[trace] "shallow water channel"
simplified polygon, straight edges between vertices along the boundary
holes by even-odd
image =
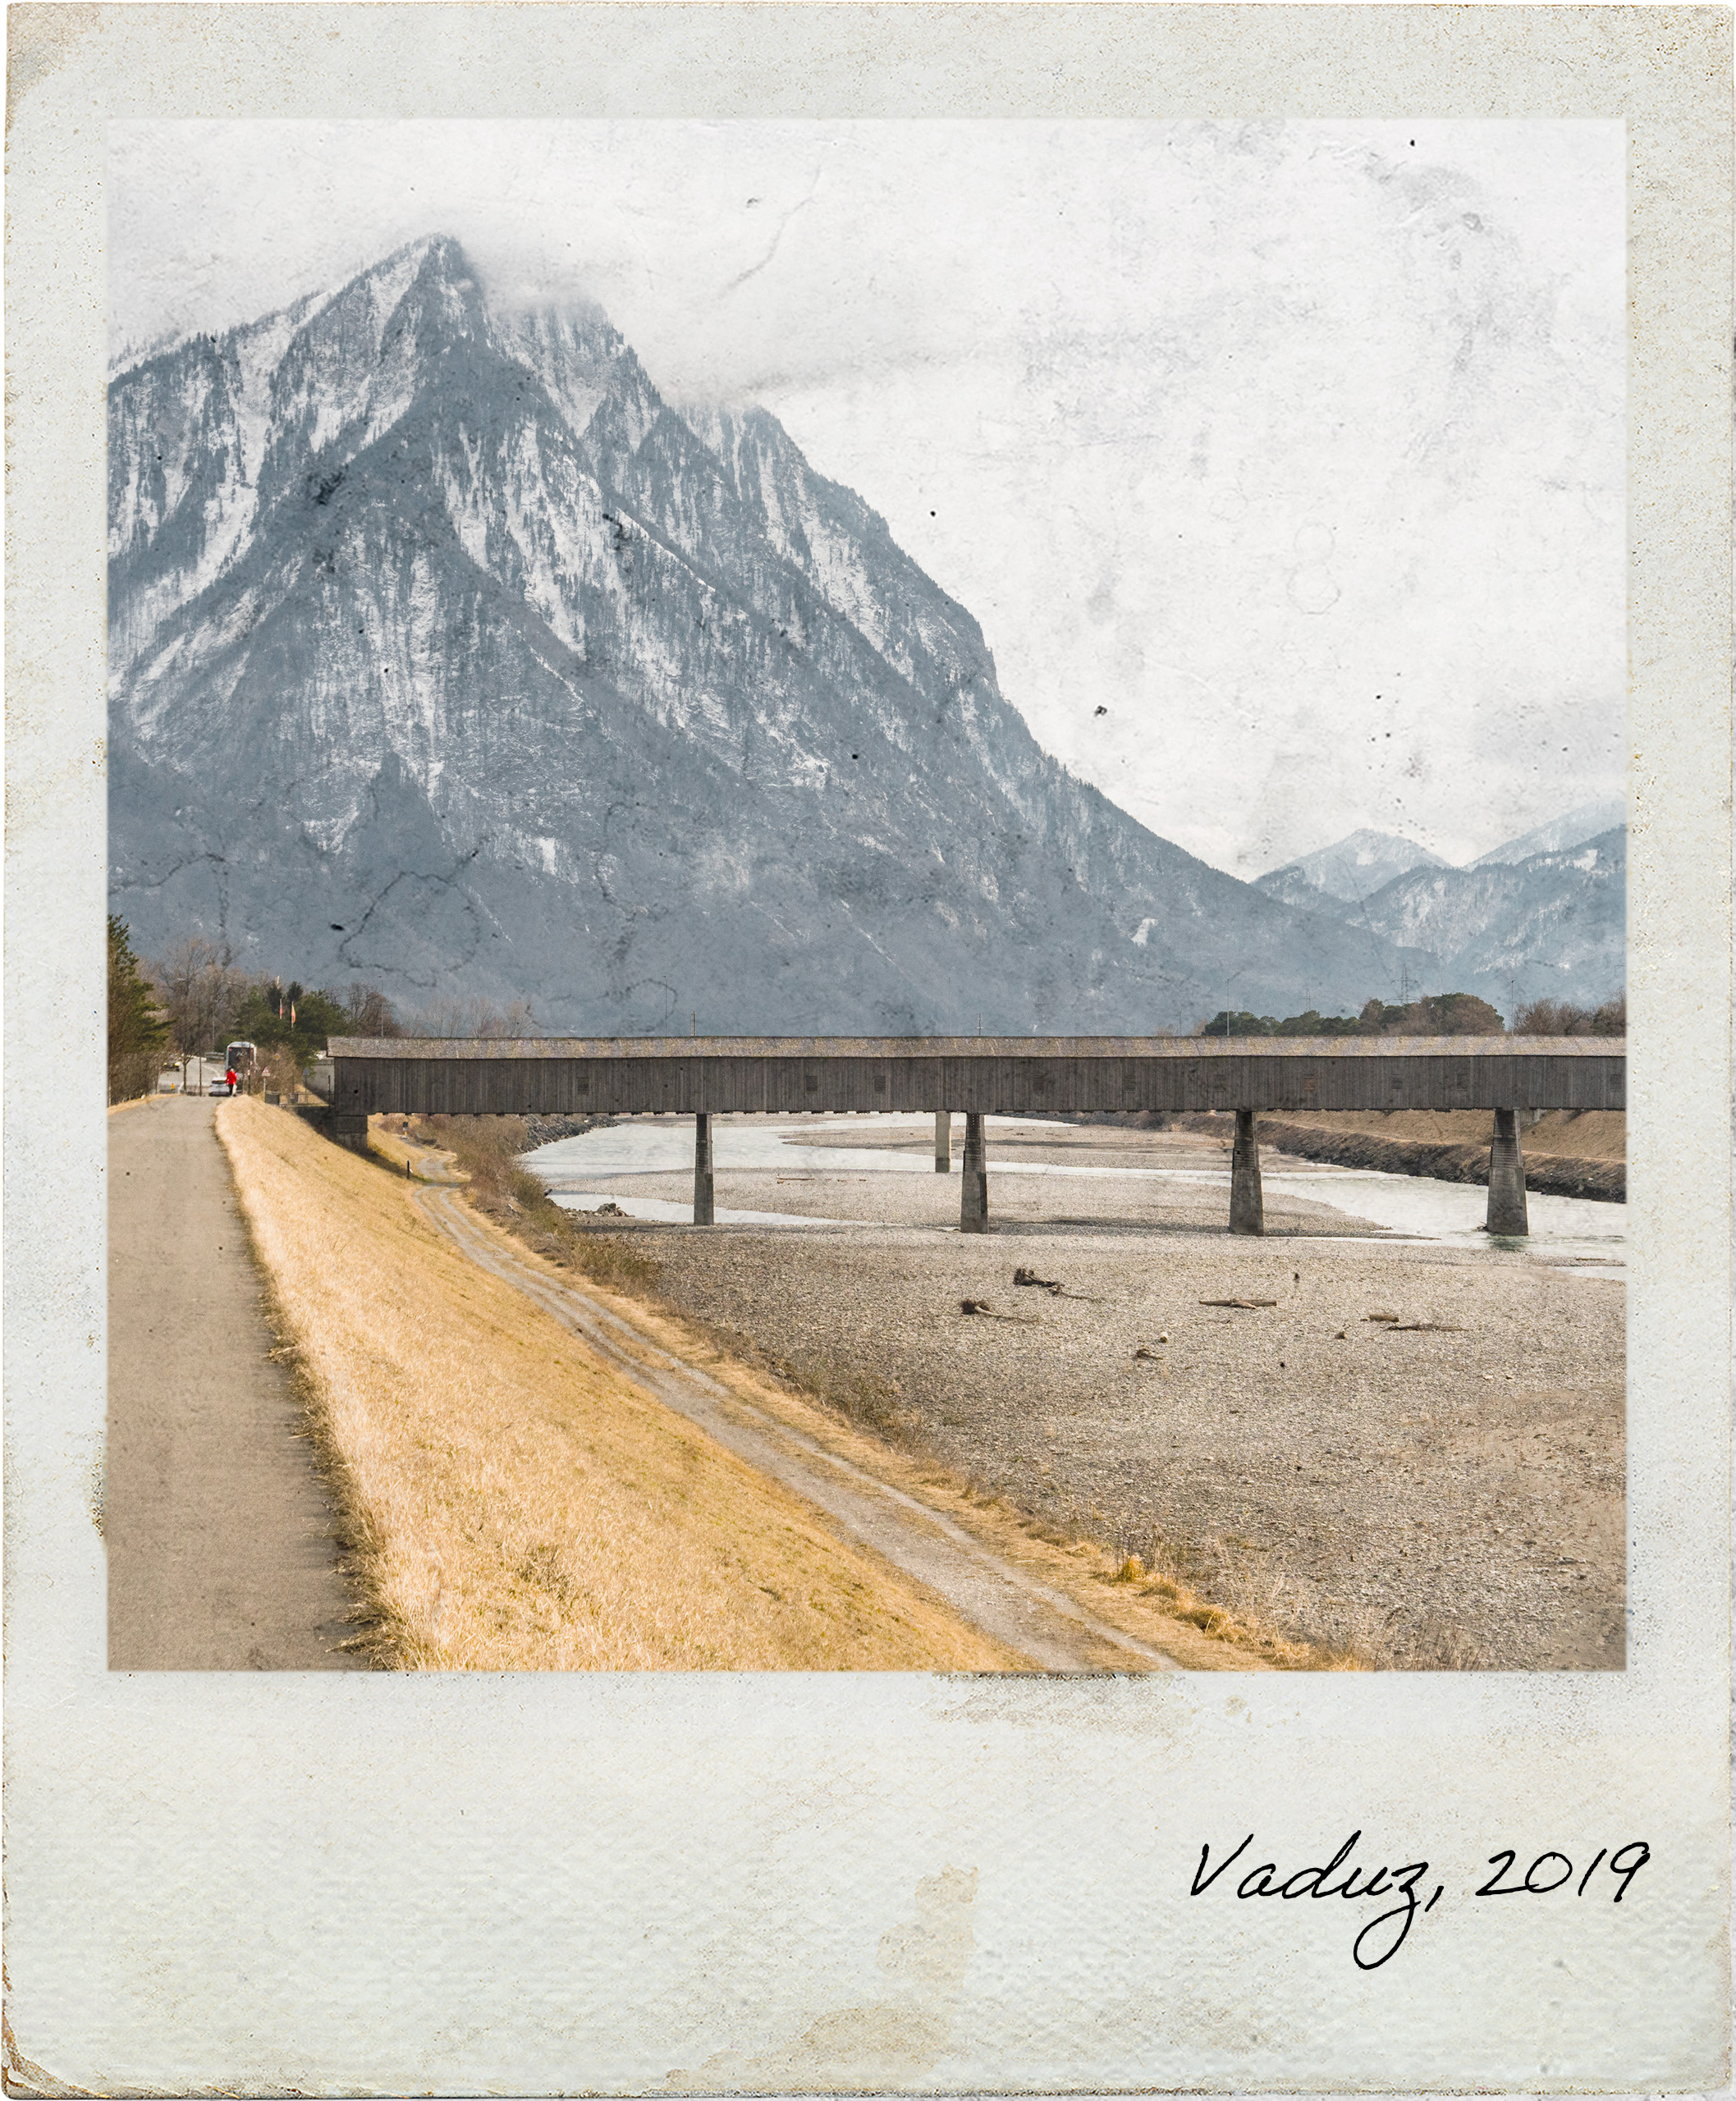
[[[1487,1191],[1478,1186],[1310,1162],[1287,1172],[1272,1149],[1262,1149],[1262,1179],[1267,1190],[1324,1204],[1404,1239],[1473,1247],[1525,1246],[1533,1257],[1551,1264],[1595,1266],[1613,1275],[1625,1266],[1625,1205],[1529,1193],[1529,1243],[1492,1242],[1482,1230]],[[675,1223],[691,1221],[691,1201],[617,1193],[620,1183],[652,1174],[691,1174],[694,1156],[693,1120],[673,1118],[625,1121],[540,1147],[526,1155],[524,1164],[547,1183],[552,1200],[570,1210],[593,1211],[610,1202],[630,1218]],[[713,1124],[714,1172],[720,1179],[734,1170],[821,1179],[828,1173],[934,1174],[932,1159],[926,1151],[815,1144],[816,1123],[758,1118]],[[1065,1165],[996,1159],[996,1131],[1065,1129],[1037,1119],[989,1117],[986,1136],[991,1187],[999,1176],[1050,1175],[1082,1179],[1105,1177],[1219,1186],[1228,1191],[1229,1169]],[[718,1205],[717,1223],[781,1228],[834,1228],[850,1221],[768,1211],[736,1210]],[[871,1119],[890,1132],[932,1131],[932,1116],[893,1114]],[[955,1124],[952,1174],[961,1173],[959,1128]],[[850,1118],[845,1127],[859,1134],[870,1119]]]

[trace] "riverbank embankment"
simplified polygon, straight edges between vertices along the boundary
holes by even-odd
[[[254,1246],[333,1481],[376,1660],[393,1668],[505,1669],[988,1669],[1028,1668],[1028,1659],[978,1629],[884,1561],[837,1536],[809,1506],[680,1417],[503,1279],[469,1261],[418,1207],[425,1183],[328,1142],[300,1118],[243,1097],[218,1105],[217,1121]]]
[[[1488,1177],[1491,1118],[1487,1111],[1306,1112],[1259,1117],[1261,1143],[1297,1157],[1345,1166],[1486,1187]],[[1625,1201],[1625,1116],[1619,1111],[1551,1111],[1521,1130],[1528,1189],[1536,1193],[1618,1202]],[[1229,1118],[1207,1115],[1176,1118],[1176,1127],[1228,1137]]]

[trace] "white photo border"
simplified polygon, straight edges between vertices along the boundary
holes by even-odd
[[[1065,6],[15,6],[9,18],[6,1304],[9,2091],[637,2094],[676,2090],[1708,2090],[1727,2079],[1730,1231],[1730,14],[1717,7]],[[1630,294],[1628,1664],[1585,1675],[1161,1675],[1099,1682],[919,1677],[109,1674],[104,1667],[104,126],[113,118],[686,116],[1342,117],[1348,113],[1619,119],[1626,123]],[[1201,1842],[1230,1847],[1247,1830],[1286,1869],[1362,1829],[1376,1864],[1427,1859],[1447,1890],[1395,1961],[1365,1974],[1350,1959],[1354,1923],[1326,1908],[1192,1898]],[[1654,1856],[1625,1906],[1477,1901],[1486,1859],[1644,1840]]]

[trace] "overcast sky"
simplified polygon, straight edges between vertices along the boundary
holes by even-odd
[[[848,484],[886,517],[895,539],[982,622],[1005,693],[1046,747],[1162,835],[1246,877],[1365,826],[1403,832],[1456,861],[1623,785],[1624,654],[1624,133],[1619,122],[1386,122],[1226,124],[1155,122],[121,123],[110,128],[111,338],[117,351],[253,318],[355,272],[407,238],[453,234],[496,297],[600,300],[670,399],[757,400],[781,418],[819,471]]]

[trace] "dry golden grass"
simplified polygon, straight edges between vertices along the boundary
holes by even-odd
[[[749,1366],[680,1318],[597,1289],[593,1294],[628,1316],[666,1349],[702,1368],[757,1410],[787,1422],[829,1449],[956,1522],[1028,1577],[1075,1598],[1102,1622],[1160,1648],[1185,1668],[1207,1670],[1354,1670],[1363,1664],[1349,1652],[1289,1639],[1248,1612],[1224,1610],[1173,1571],[1146,1568],[1096,1540],[1061,1535],[1001,1496],[983,1492],[923,1453],[886,1443],[872,1423],[865,1430],[772,1376]]]
[[[634,1290],[648,1289],[657,1280],[659,1266],[640,1243],[606,1228],[603,1221],[557,1206],[541,1179],[522,1167],[519,1160],[531,1141],[525,1124],[513,1117],[382,1116],[370,1119],[369,1142],[373,1151],[399,1166],[437,1160],[447,1163],[468,1185],[467,1197],[472,1207],[543,1257],[598,1282]]]
[[[1074,1597],[1102,1622],[1161,1648],[1188,1669],[1346,1670],[1364,1668],[1365,1660],[1349,1650],[1289,1637],[1245,1608],[1230,1609],[1207,1598],[1171,1563],[1148,1568],[1096,1540],[1060,1534],[998,1495],[987,1494],[907,1440],[909,1426],[890,1391],[852,1364],[828,1358],[775,1366],[740,1337],[723,1337],[678,1312],[657,1294],[657,1264],[550,1204],[540,1182],[515,1165],[523,1131],[510,1119],[374,1118],[369,1143],[392,1166],[438,1160],[470,1176],[466,1194],[473,1206],[517,1240],[520,1259],[530,1258],[558,1285],[563,1270],[579,1269],[585,1290],[667,1353],[707,1372],[760,1417],[769,1415],[928,1508],[945,1514],[1028,1577]]]
[[[750,1419],[770,1416],[920,1504],[948,1517],[1024,1575],[1075,1598],[1103,1623],[1161,1648],[1184,1668],[1210,1670],[1357,1669],[1363,1663],[1349,1652],[1289,1639],[1248,1612],[1225,1610],[1170,1568],[1143,1568],[1098,1541],[1058,1534],[1002,1497],[982,1492],[925,1453],[887,1440],[895,1428],[842,1395],[843,1372],[827,1379],[810,1364],[799,1381],[784,1377],[763,1363],[750,1362],[730,1343],[646,1294],[628,1294],[588,1278],[583,1289],[628,1322],[657,1348],[708,1374],[744,1404]],[[528,1235],[521,1235],[517,1254],[547,1269],[551,1282],[563,1282],[558,1261],[539,1254]],[[375,1133],[372,1141],[398,1165],[410,1149],[392,1134]]]
[[[409,1668],[1028,1668],[888,1564],[834,1537],[813,1513],[626,1380],[515,1290],[469,1263],[415,1211],[409,1185],[382,1166],[328,1143],[295,1116],[245,1097],[222,1103],[216,1118],[259,1257],[307,1389],[385,1664]]]

